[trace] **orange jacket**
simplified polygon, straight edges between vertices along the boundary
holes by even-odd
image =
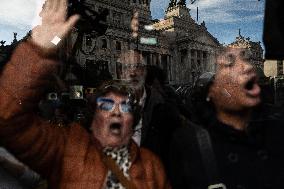
[[[49,82],[51,74],[56,71],[58,62],[50,57],[30,42],[23,42],[17,48],[1,73],[0,82],[0,142],[17,157],[28,165],[33,169],[48,179],[50,188],[54,189],[58,188],[65,189],[87,189],[89,188],[100,189],[104,188],[106,178],[107,170],[102,160],[99,146],[85,130],[79,124],[70,124],[69,127],[63,128],[56,127],[50,123],[39,118],[33,111],[43,94],[44,90]],[[132,165],[130,169],[130,179],[138,189],[160,189],[169,188],[164,171],[163,166],[158,158],[152,153],[145,149],[137,147],[135,143],[131,142],[130,150]]]

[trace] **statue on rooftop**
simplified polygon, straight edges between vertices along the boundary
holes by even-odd
[[[15,32],[13,32],[14,38],[12,42],[12,44],[17,43],[18,39],[17,41],[17,35],[19,35]]]
[[[178,1],[177,5],[186,6],[186,0],[179,0],[179,3]]]
[[[176,6],[176,1],[178,0],[170,0],[170,2],[168,6],[168,9],[173,7]]]
[[[0,42],[1,46],[5,46],[3,45],[7,42],[2,40]]]

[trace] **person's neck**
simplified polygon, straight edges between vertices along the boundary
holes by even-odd
[[[252,111],[250,110],[244,110],[242,111],[229,112],[227,111],[217,111],[217,116],[218,120],[225,124],[226,124],[234,128],[234,129],[243,131],[246,129],[251,118]]]

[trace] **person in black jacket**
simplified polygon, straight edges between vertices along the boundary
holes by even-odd
[[[283,134],[284,130],[283,125],[280,120],[270,120],[268,115],[263,115],[256,110],[261,106],[260,90],[256,73],[250,62],[250,53],[247,49],[235,48],[227,48],[217,57],[217,65],[216,74],[208,77],[207,82],[196,82],[199,86],[193,99],[191,108],[195,114],[195,123],[189,121],[181,128],[177,130],[171,143],[170,162],[170,177],[173,189],[187,188],[200,189],[212,188],[247,189],[282,188],[282,181],[284,177],[284,147]]]
[[[145,60],[140,52],[135,50],[127,50],[129,51],[122,52],[118,60],[118,64],[121,69],[119,73],[119,78],[127,82],[134,90],[139,100],[139,104],[141,107],[141,118],[136,127],[133,137],[134,140],[138,145],[146,148],[157,154],[164,164],[167,172],[167,170],[169,163],[168,157],[169,151],[170,140],[175,129],[181,125],[179,109],[176,98],[164,85],[165,77],[160,68],[153,68],[153,66],[146,65]]]

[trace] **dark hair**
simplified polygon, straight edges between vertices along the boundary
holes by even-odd
[[[152,85],[155,79],[156,79],[161,83],[159,84],[163,84],[165,83],[167,78],[166,73],[162,69],[157,66],[153,65],[147,65],[146,68],[147,72],[145,80],[145,83],[150,86]]]
[[[192,121],[203,125],[208,125],[209,122],[214,118],[215,114],[215,110],[214,106],[211,101],[206,100],[208,95],[210,86],[213,84],[215,74],[211,72],[206,72],[200,76],[194,84],[192,91],[189,98],[186,101],[186,105],[188,106],[192,116]]]
[[[88,108],[87,115],[87,128],[89,128],[93,119],[95,115],[95,111],[97,107],[97,99],[110,93],[121,94],[119,95],[127,96],[131,105],[133,110],[132,113],[134,117],[134,121],[133,126],[134,128],[138,123],[141,117],[141,107],[133,89],[125,82],[121,80],[110,80],[112,81],[107,81],[102,83],[95,91],[94,93],[89,95],[87,98],[87,110]]]

